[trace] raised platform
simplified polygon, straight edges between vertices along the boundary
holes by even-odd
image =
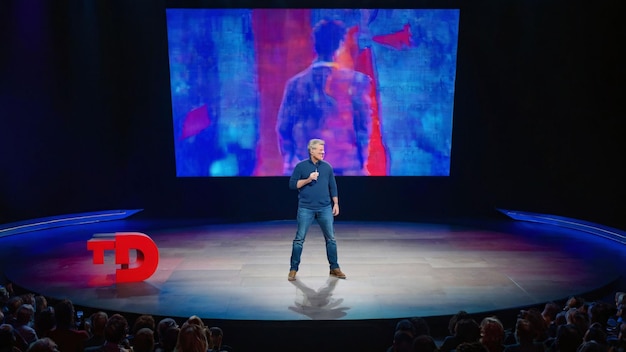
[[[576,231],[545,225],[503,221],[468,225],[409,223],[370,223],[336,222],[336,228],[341,267],[348,275],[347,281],[329,277],[323,238],[317,226],[312,227],[306,242],[298,281],[286,281],[292,239],[296,225],[294,221],[273,221],[260,223],[192,225],[126,220],[37,231],[2,239],[2,248],[11,248],[12,262],[5,274],[18,285],[53,298],[70,297],[76,304],[132,313],[149,313],[162,316],[187,317],[195,314],[207,319],[254,320],[337,320],[394,319],[411,316],[433,316],[450,315],[461,309],[470,312],[485,312],[520,306],[536,305],[589,291],[608,284],[620,275],[609,252],[622,250],[603,239]],[[137,231],[147,233],[159,247],[161,259],[156,273],[143,283],[114,284],[115,263],[112,251],[106,252],[104,265],[92,265],[92,253],[86,249],[86,241],[98,232]]]

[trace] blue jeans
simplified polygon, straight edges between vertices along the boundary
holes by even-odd
[[[307,232],[314,219],[317,219],[325,239],[327,258],[330,265],[330,270],[339,268],[337,256],[337,247],[334,235],[332,207],[330,205],[319,210],[314,210],[298,207],[297,220],[298,226],[292,249],[290,270],[298,271],[299,266],[304,243]]]

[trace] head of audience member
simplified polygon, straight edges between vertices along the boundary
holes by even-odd
[[[394,334],[392,345],[392,352],[410,352],[412,348],[413,336],[408,332],[401,330],[397,330]]]
[[[563,309],[565,311],[566,311],[572,308],[578,308],[582,307],[585,303],[585,299],[583,297],[577,296],[570,296],[567,300]]]
[[[590,324],[599,323],[603,328],[607,328],[607,323],[613,314],[613,311],[610,305],[604,302],[594,302],[589,305],[589,308],[587,312]]]
[[[5,322],[10,323],[14,323],[17,310],[20,306],[24,304],[22,297],[18,296],[11,296],[6,303],[5,308]]]
[[[541,314],[544,320],[548,325],[555,321],[556,319],[557,314],[561,311],[561,309],[557,303],[553,302],[547,302],[544,307],[543,312],[542,310]]]
[[[430,335],[430,327],[426,320],[424,318],[418,317],[414,317],[410,319],[411,324],[412,323],[415,334],[415,336],[426,335]]]
[[[33,318],[35,311],[32,305],[28,304],[24,304],[18,308],[16,312],[16,318],[15,320],[17,324],[16,326],[20,326],[27,325],[30,323]]]
[[[554,351],[565,352],[576,352],[577,348],[583,342],[582,336],[579,330],[575,325],[571,324],[566,324],[560,326],[557,331],[557,334],[554,343]]]
[[[53,307],[48,307],[36,315],[34,322],[34,328],[39,338],[47,336],[48,332],[54,328],[56,324],[55,312]]]
[[[479,342],[481,331],[479,324],[473,319],[469,318],[465,318],[458,321],[456,325],[456,332],[455,336],[459,339],[459,342]]]
[[[37,340],[30,345],[26,352],[59,352],[59,350],[58,346],[52,339],[45,337]]]
[[[196,323],[192,323],[186,322],[180,329],[176,346],[174,350],[177,352],[206,352],[208,349],[208,342],[206,333],[203,327]]]
[[[36,315],[41,312],[47,308],[48,308],[48,303],[46,297],[42,295],[39,295],[35,296],[35,315]]]
[[[578,346],[577,351],[578,352],[605,352],[607,351],[607,347],[595,341],[591,340],[592,341],[585,341]]]
[[[503,326],[499,319],[494,316],[490,317],[487,317],[482,320],[480,326],[480,342],[491,352],[498,352],[503,350],[503,343],[505,335]]]
[[[460,344],[456,347],[456,352],[488,352],[487,348],[481,343],[479,342],[464,342]]]
[[[405,332],[411,336],[412,337],[416,336],[414,326],[409,319],[403,319],[397,322],[395,327],[394,332],[396,332],[400,331]]]
[[[587,342],[588,341],[594,341],[602,345],[607,345],[607,335],[603,326],[599,323],[594,323],[589,326],[583,337],[583,341]]]
[[[455,314],[451,316],[451,317],[448,324],[448,331],[451,337],[452,336],[456,334],[456,325],[459,320],[464,319],[469,317],[469,314],[465,311],[461,310]]]
[[[438,352],[438,347],[433,337],[429,335],[424,334],[420,335],[413,339],[412,346],[412,352]]]
[[[209,328],[209,348],[214,349],[212,350],[220,351],[220,347],[222,346],[223,336],[223,331],[221,328],[217,327],[213,327]]]
[[[14,329],[12,325],[8,324],[0,324],[0,346],[3,350],[10,351],[16,346],[17,341]]]
[[[105,328],[106,325],[108,320],[108,314],[102,311],[94,312],[91,316],[91,331],[93,335],[100,336],[104,336]]]
[[[626,292],[618,291],[614,294],[615,306],[617,306],[622,303],[624,303],[624,299],[626,298]]]
[[[155,343],[154,336],[154,332],[149,328],[141,328],[134,334],[133,345],[133,352],[153,352]]]
[[[533,330],[531,323],[526,319],[518,319],[516,323],[514,335],[515,335],[515,339],[517,343],[523,345],[532,344],[534,340],[535,336],[535,332]]]
[[[104,332],[105,340],[108,342],[120,345],[124,344],[129,330],[128,321],[123,315],[119,314],[113,314],[107,321]]]
[[[11,296],[9,291],[4,285],[0,285],[0,307],[4,307],[7,305],[6,304]]]
[[[157,323],[155,333],[156,337],[156,341],[161,341],[165,335],[165,331],[171,327],[177,327],[178,325],[174,319],[169,317],[167,317],[162,319]]]
[[[568,324],[574,325],[579,331],[580,336],[582,337],[588,329],[590,324],[589,325],[588,314],[578,311],[580,310],[573,308],[568,311],[567,320]]]
[[[57,329],[73,329],[75,326],[75,311],[74,306],[71,300],[67,299],[63,299],[54,306],[54,310]]]
[[[201,326],[203,328],[205,328],[206,327],[203,321],[200,317],[196,315],[193,315],[189,317],[186,322],[190,324],[193,324]]]
[[[529,321],[535,335],[535,340],[540,341],[547,339],[548,335],[548,329],[549,325],[546,321],[541,311],[535,308],[532,308],[527,310],[522,310],[519,317],[525,319]]]
[[[153,331],[154,332],[156,325],[154,317],[151,315],[147,315],[143,314],[145,315],[140,315],[134,322],[133,326],[131,330],[131,334],[135,335],[140,329],[147,328]]]
[[[29,304],[34,307],[36,303],[35,300],[35,295],[32,293],[23,293],[25,294],[21,294],[20,296],[22,299],[23,304]]]
[[[176,347],[180,331],[180,328],[176,325],[167,328],[164,332],[162,336],[159,340],[159,345],[160,349],[164,352],[169,352],[174,351],[175,347]]]

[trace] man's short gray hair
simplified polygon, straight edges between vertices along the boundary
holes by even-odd
[[[309,154],[313,148],[318,145],[324,145],[325,143],[325,141],[321,139],[311,139],[308,144],[308,148]]]

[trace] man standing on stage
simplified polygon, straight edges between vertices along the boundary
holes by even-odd
[[[330,275],[344,280],[346,276],[340,269],[337,256],[337,247],[334,235],[334,216],[339,215],[338,191],[333,169],[331,165],[323,160],[325,155],[324,147],[326,143],[320,139],[311,139],[308,144],[309,158],[299,162],[295,167],[289,181],[290,189],[298,190],[298,201],[297,222],[298,226],[292,249],[290,269],[288,276],[288,281],[295,281],[300,262],[303,246],[307,232],[314,219],[316,219],[323,233],[326,245],[327,258],[330,266]]]

